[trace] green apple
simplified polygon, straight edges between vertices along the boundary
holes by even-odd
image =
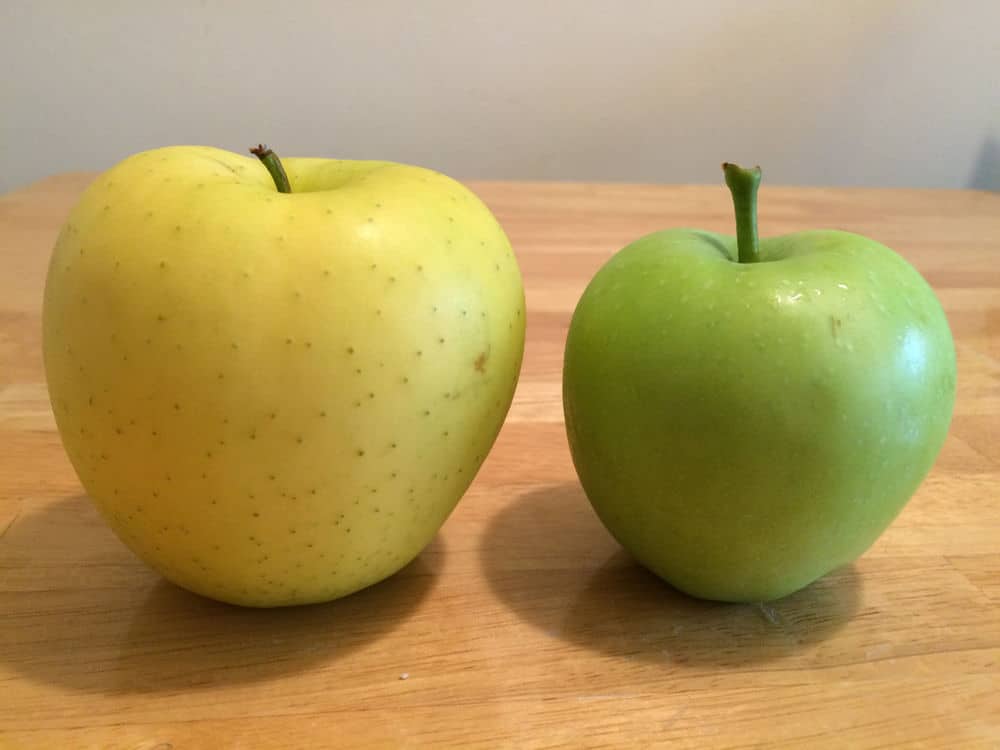
[[[522,359],[525,317],[521,276],[505,233],[485,205],[457,181],[426,169],[384,162],[287,159],[287,185],[269,173],[279,162],[267,152],[259,160],[208,147],[172,147],[136,154],[95,179],[71,214],[53,251],[44,298],[44,357],[51,402],[67,452],[86,490],[116,533],[138,556],[175,583],[209,597],[250,606],[292,605],[334,599],[375,583],[400,569],[424,548],[460,499],[489,451],[509,408]]]
[[[942,309],[927,282],[903,258],[871,239],[840,231],[806,231],[757,241],[756,194],[761,172],[724,164],[737,212],[737,238],[689,229],[661,231],[640,239],[618,252],[593,278],[574,312],[564,355],[564,409],[572,456],[584,490],[604,525],[637,560],[675,587],[697,597],[727,601],[767,601],[787,595],[864,552],[898,514],[931,467],[947,433],[954,400],[956,370],[952,338]]]

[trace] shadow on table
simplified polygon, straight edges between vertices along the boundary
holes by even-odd
[[[705,602],[680,593],[631,560],[601,526],[577,483],[554,486],[525,494],[496,516],[483,538],[482,567],[496,595],[526,621],[556,637],[612,655],[676,664],[705,665],[731,668],[792,655],[831,636],[851,619],[859,607],[861,581],[853,566],[842,567],[803,590],[765,606]]]
[[[224,604],[192,594],[163,580],[135,559],[110,532],[85,496],[57,502],[19,518],[4,536],[0,549],[0,572],[26,566],[19,577],[27,584],[0,580],[0,661],[25,677],[86,692],[109,693],[136,693],[180,691],[270,680],[317,666],[334,665],[338,659],[380,638],[402,624],[433,587],[445,551],[440,535],[409,565],[391,578],[348,597],[326,604],[274,609],[250,609]]]

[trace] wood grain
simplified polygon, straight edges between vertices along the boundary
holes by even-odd
[[[761,188],[761,226],[766,235],[825,225],[865,233],[895,248],[917,266],[939,293],[955,332],[959,362],[959,394],[953,428],[935,469],[901,517],[865,557],[764,612],[751,607],[702,603],[677,594],[629,561],[598,523],[577,485],[565,442],[560,403],[561,352],[571,310],[588,279],[612,252],[643,233],[677,224],[726,231],[732,220],[722,187],[474,183],[508,231],[523,269],[530,312],[526,358],[516,399],[499,441],[469,493],[433,543],[412,565],[386,583],[330,605],[282,611],[246,611],[201,599],[168,585],[136,561],[98,519],[62,452],[45,393],[40,352],[40,300],[48,256],[59,225],[88,177],[64,174],[0,199],[0,696],[0,747],[22,748],[519,747],[617,747],[1000,748],[1000,196],[974,192]]]

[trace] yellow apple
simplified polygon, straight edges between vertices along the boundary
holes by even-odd
[[[180,586],[216,599],[250,606],[278,606],[331,600],[372,584],[402,568],[426,546],[464,493],[494,442],[512,400],[523,352],[525,316],[522,280],[508,240],[492,213],[462,184],[427,169],[384,162],[286,159],[291,194],[279,193],[265,166],[255,159],[208,147],[173,147],[138,153],[98,177],[82,196],[59,236],[50,265],[44,300],[44,357],[51,401],[65,448],[86,490],[117,535],[144,561]]]

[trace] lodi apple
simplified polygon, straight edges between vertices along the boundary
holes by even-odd
[[[94,180],[72,212],[55,244],[44,299],[44,356],[51,401],[65,448],[87,492],[120,538],[142,559],[175,583],[203,595],[248,606],[278,606],[331,600],[375,583],[403,567],[428,543],[466,490],[497,436],[512,399],[522,357],[525,319],[522,281],[509,242],[491,212],[463,185],[431,170],[384,162],[287,159],[287,182],[273,153],[258,149],[260,160],[208,147],[172,147],[135,154]]]
[[[658,232],[638,240],[617,253],[593,278],[575,309],[565,350],[564,407],[571,452],[584,490],[604,525],[637,560],[674,586],[697,597],[729,601],[766,601],[787,595],[864,552],[899,513],[931,467],[944,440],[952,412],[956,377],[954,347],[945,315],[927,282],[900,256],[871,239],[840,231],[806,231],[757,241],[756,194],[761,172],[723,165],[736,207],[737,238],[685,229]]]

